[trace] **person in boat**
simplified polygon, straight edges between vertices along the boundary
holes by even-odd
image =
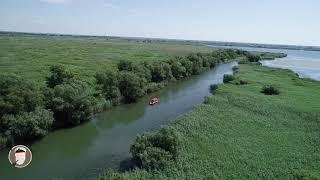
[[[152,105],[156,104],[157,102],[158,104],[158,98],[157,97],[153,97],[150,102],[149,104]]]

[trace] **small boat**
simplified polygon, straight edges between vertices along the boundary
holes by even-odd
[[[151,99],[149,103],[149,105],[156,105],[154,104],[158,103],[158,99],[159,98],[155,97]]]

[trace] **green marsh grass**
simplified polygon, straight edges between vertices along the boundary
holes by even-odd
[[[215,95],[206,98],[206,103],[198,106],[171,125],[177,132],[181,141],[178,147],[178,156],[175,164],[169,165],[162,172],[147,172],[143,170],[137,170],[121,174],[111,173],[112,176],[121,179],[320,179],[320,164],[320,82],[316,81],[299,79],[294,73],[288,70],[275,69],[254,65],[246,64],[240,65],[235,77],[250,82],[244,86],[239,86],[231,83],[222,85],[217,89]],[[272,84],[282,89],[281,94],[274,96],[267,96],[261,93],[261,87],[266,84]],[[102,179],[111,177],[102,175]]]

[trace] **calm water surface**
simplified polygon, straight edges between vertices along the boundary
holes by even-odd
[[[277,59],[272,61],[261,61],[262,64],[266,66],[273,67],[283,68],[286,69],[290,69],[299,74],[300,77],[305,78],[309,78],[317,80],[320,80],[320,51],[313,51],[293,50],[279,49],[259,48],[243,47],[221,46],[209,46],[211,47],[232,48],[236,48],[245,50],[249,51],[270,52],[282,52],[287,54],[288,56],[284,58]]]
[[[86,179],[95,177],[106,168],[119,168],[120,163],[124,160],[130,157],[129,148],[137,134],[147,131],[151,131],[157,129],[162,125],[166,124],[173,120],[178,116],[186,112],[191,110],[194,105],[199,104],[203,102],[203,97],[209,95],[209,85],[222,83],[222,78],[224,74],[232,73],[232,68],[236,63],[220,64],[215,68],[198,76],[193,77],[188,80],[171,85],[156,93],[142,99],[138,103],[127,105],[121,105],[105,112],[99,114],[89,122],[80,126],[70,129],[65,129],[53,132],[41,140],[29,146],[33,153],[33,160],[29,166],[23,169],[17,169],[10,166],[7,156],[9,149],[0,152],[0,179],[12,180],[17,179],[50,179],[54,178],[75,179]],[[148,103],[152,96],[157,96],[161,99],[158,104],[154,106],[149,106]]]

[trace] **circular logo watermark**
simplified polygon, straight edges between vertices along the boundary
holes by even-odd
[[[15,145],[9,152],[8,157],[9,161],[14,167],[19,168],[23,168],[29,165],[32,160],[32,153],[29,148],[23,145]]]

